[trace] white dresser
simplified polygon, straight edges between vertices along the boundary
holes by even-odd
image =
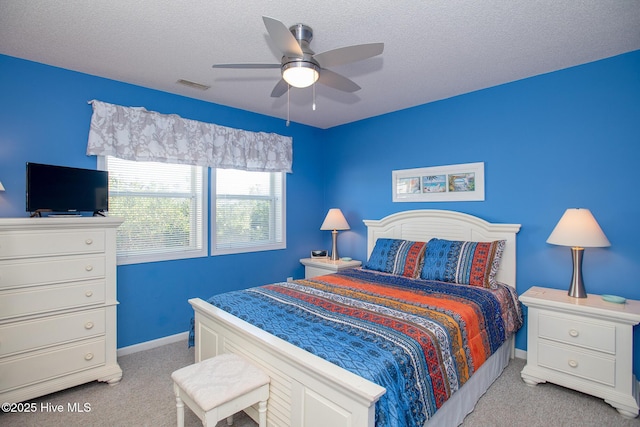
[[[111,217],[50,217],[46,218],[0,218],[0,402],[16,403],[94,380],[116,383],[122,378],[122,372],[116,360],[116,229],[123,219]]]
[[[519,297],[522,303],[528,307],[527,338],[527,363],[521,373],[523,380],[531,386],[547,381],[602,398],[625,417],[635,418],[639,411],[639,385],[633,373],[633,326],[640,322],[640,301],[628,300],[623,305],[604,301],[600,295],[589,294],[587,298],[573,298],[568,296],[566,290],[549,289],[540,287],[532,287]]]

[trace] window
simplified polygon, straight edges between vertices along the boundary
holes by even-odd
[[[118,265],[207,256],[207,240],[208,206],[206,202],[208,169],[203,167],[163,163],[130,161],[108,156],[99,158],[99,167],[109,171],[109,215],[122,217],[126,220],[117,230],[117,245]],[[285,172],[252,172],[229,169],[211,169],[211,254],[216,255],[279,249],[286,248],[285,215]]]
[[[99,158],[99,168],[109,170],[109,215],[122,217],[126,220],[117,230],[117,246],[118,264],[127,264],[207,256],[207,235],[206,168],[195,166],[149,162],[128,161],[109,156]]]
[[[281,172],[253,172],[228,169],[212,169],[212,216],[211,251],[213,255],[279,249],[286,248],[285,225],[285,174]]]

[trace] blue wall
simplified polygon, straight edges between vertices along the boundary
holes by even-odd
[[[341,254],[360,259],[366,257],[366,235],[362,219],[375,219],[406,209],[452,209],[476,215],[492,222],[523,224],[517,240],[517,290],[522,293],[534,285],[568,290],[572,262],[569,248],[546,244],[546,240],[565,210],[571,207],[589,207],[611,243],[611,248],[586,248],[583,269],[586,292],[615,294],[634,299],[640,299],[640,196],[637,185],[640,162],[640,50],[624,55],[448,99],[330,129],[327,138],[335,154],[325,190],[327,205],[342,207],[353,230],[340,236]],[[465,163],[485,162],[485,202],[392,203],[391,170]],[[635,373],[640,373],[640,327],[635,327]],[[525,327],[517,336],[517,348],[526,349],[526,331]]]
[[[123,266],[118,267],[118,348],[186,331],[193,313],[186,299],[194,297],[208,297],[216,293],[282,280],[290,276],[303,277],[304,271],[298,260],[309,255],[309,248],[322,246],[322,235],[319,228],[324,216],[322,195],[322,170],[321,130],[292,123],[290,127],[285,127],[285,121],[183,97],[0,55],[0,172],[0,180],[6,189],[0,196],[0,217],[25,217],[25,162],[36,162],[88,168],[96,168],[96,158],[85,154],[92,108],[86,101],[94,99],[127,106],[143,106],[150,110],[181,115],[186,118],[254,131],[272,132],[292,136],[294,149],[293,173],[287,175],[287,249],[239,255],[231,255]]]
[[[489,221],[523,224],[518,237],[518,292],[535,285],[567,289],[571,274],[570,249],[546,244],[547,237],[567,207],[590,208],[613,246],[586,250],[583,270],[588,293],[611,293],[640,300],[640,227],[633,221],[640,216],[640,197],[634,188],[640,156],[640,50],[612,58],[329,129],[321,130],[294,124],[287,128],[281,120],[0,55],[0,179],[8,190],[0,196],[0,217],[24,216],[24,162],[29,161],[95,168],[95,158],[84,155],[91,111],[88,100],[95,99],[118,104],[142,106],[156,111],[248,130],[275,132],[294,137],[294,172],[287,177],[287,250],[119,267],[118,347],[122,347],[184,331],[191,314],[186,299],[303,275],[298,259],[307,255],[310,248],[330,247],[330,234],[318,230],[328,207],[341,207],[353,229],[340,233],[340,254],[364,260],[366,233],[361,219],[377,219],[396,211],[425,208],[452,209],[480,216]],[[391,197],[391,170],[463,163],[485,162],[486,198],[485,202],[393,203]],[[635,329],[634,373],[640,374],[640,331]],[[517,336],[517,348],[526,349],[526,329]],[[323,151],[332,153],[330,162],[323,159]]]

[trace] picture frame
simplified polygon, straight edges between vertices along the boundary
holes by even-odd
[[[431,202],[454,201],[485,201],[484,162],[471,163],[399,170],[392,171],[392,194],[393,202]]]

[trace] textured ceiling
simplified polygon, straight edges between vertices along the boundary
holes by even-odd
[[[287,95],[272,99],[269,94],[280,77],[278,69],[250,70],[211,69],[213,63],[278,63],[281,56],[269,38],[261,16],[274,17],[288,26],[301,22],[313,28],[315,36],[310,46],[317,53],[352,44],[385,42],[385,52],[380,56],[331,69],[357,82],[363,89],[354,93],[345,93],[316,84],[316,111],[312,110],[313,88],[292,89],[290,96],[290,121],[326,128],[581,64],[640,49],[640,0],[404,0],[389,1],[359,0],[344,1],[234,0],[0,0],[0,53],[285,119],[287,115]],[[211,86],[207,91],[202,91],[177,84],[179,78]]]

